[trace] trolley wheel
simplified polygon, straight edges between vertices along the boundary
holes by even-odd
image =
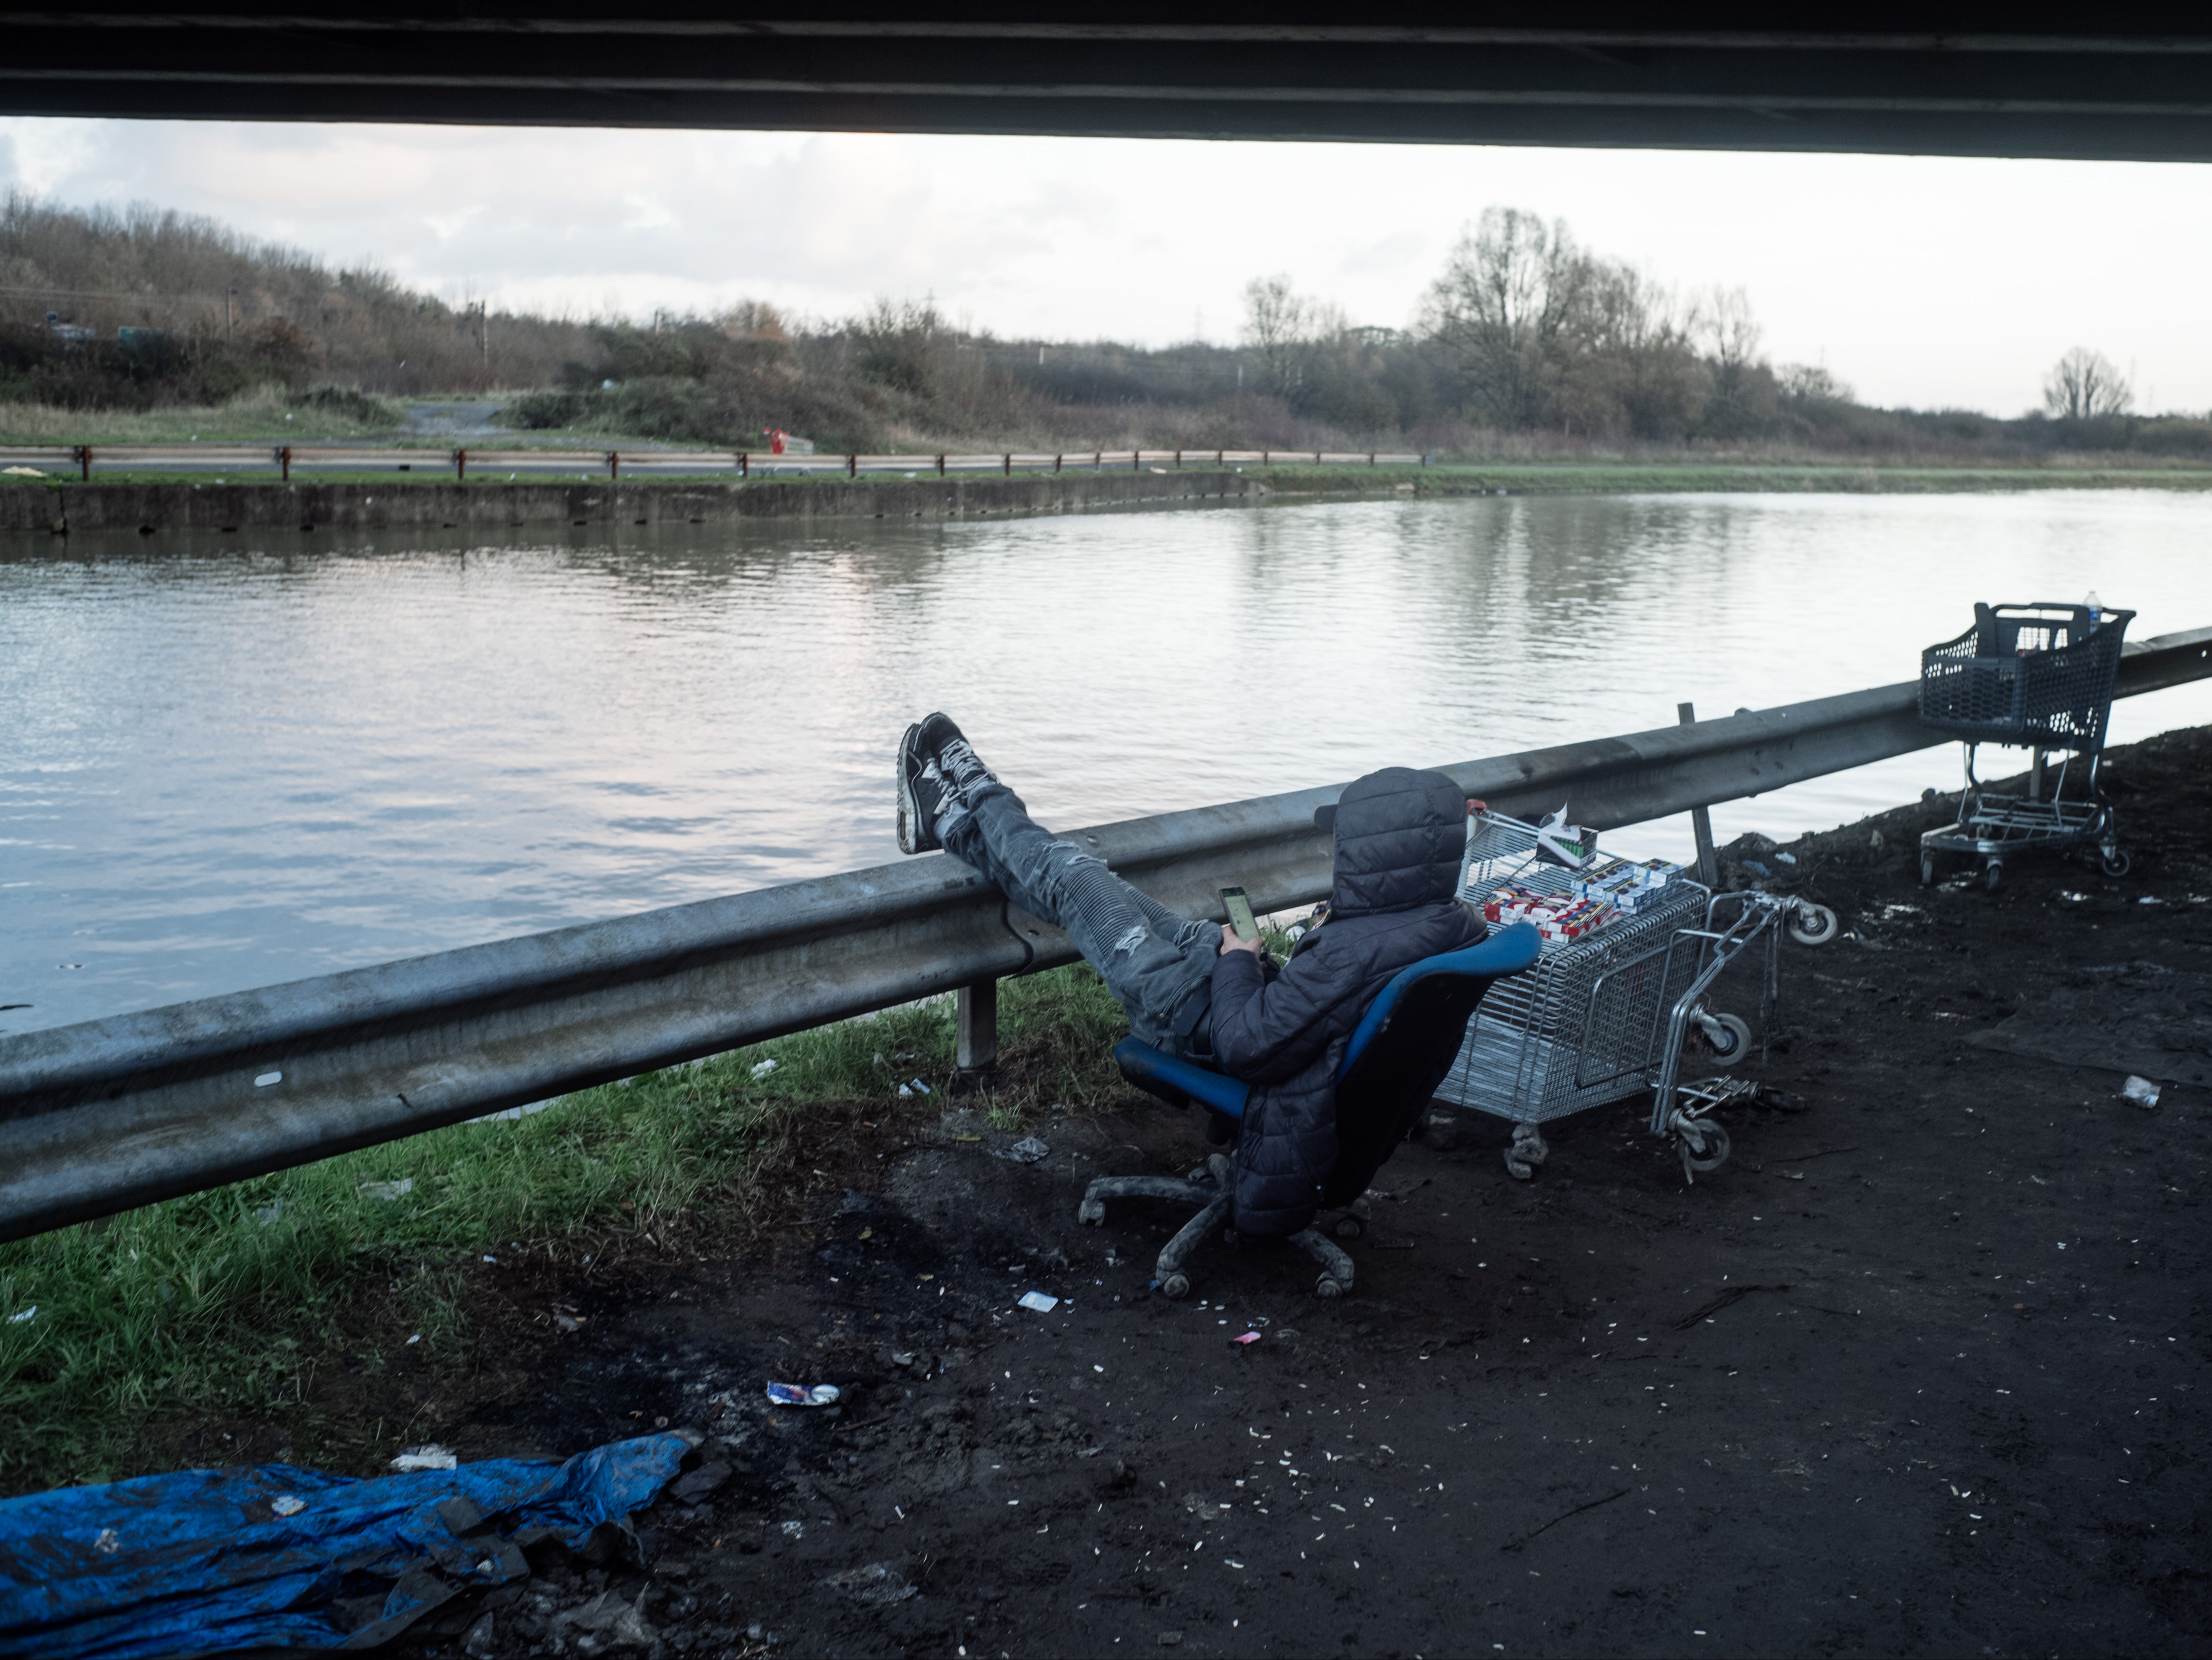
[[[1679,1147],[1686,1175],[1709,1173],[1721,1168],[1730,1154],[1730,1140],[1724,1127],[1711,1119],[1684,1120],[1679,1132]]]
[[[1741,1060],[1748,1050],[1752,1035],[1747,1022],[1733,1013],[1718,1013],[1709,1017],[1719,1031],[1701,1025],[1700,1029],[1712,1050],[1715,1061],[1725,1068]]]
[[[1993,858],[1987,861],[1983,873],[1982,883],[1985,891],[1994,893],[1998,890],[2002,883],[2003,863],[2002,860]]]
[[[1180,1300],[1188,1297],[1192,1287],[1187,1274],[1177,1272],[1170,1274],[1162,1280],[1159,1287],[1163,1294],[1170,1299]]]
[[[2130,868],[2131,861],[2127,853],[2116,848],[2108,851],[2100,850],[2100,866],[2105,875],[2116,879],[2125,876]]]
[[[1103,1201],[1092,1199],[1086,1196],[1081,1202],[1079,1208],[1079,1220],[1081,1224],[1092,1226],[1103,1225],[1105,1219],[1105,1206]]]
[[[1832,909],[1808,901],[1800,901],[1787,927],[1788,936],[1797,944],[1807,946],[1818,946],[1835,938],[1839,930],[1839,919]]]
[[[1356,1215],[1346,1214],[1339,1218],[1329,1230],[1337,1239],[1353,1242],[1363,1237],[1365,1231],[1365,1225],[1363,1219]]]
[[[1923,851],[1921,856],[1919,880],[1923,888],[1935,886],[1937,876],[1937,866],[1936,856],[1932,852]]]
[[[1315,1293],[1318,1298],[1334,1299],[1343,1297],[1346,1288],[1342,1283],[1330,1275],[1325,1274],[1318,1277],[1315,1287]]]

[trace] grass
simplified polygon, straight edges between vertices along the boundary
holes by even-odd
[[[1638,464],[1603,462],[1446,464],[1426,468],[1297,467],[1247,470],[1278,494],[1394,491],[1409,483],[1416,497],[1497,492],[1512,495],[1757,492],[1928,493],[2066,488],[2212,489],[2212,467],[2129,463],[2105,464],[2071,459],[2044,466],[1865,465],[1841,460],[1817,464],[1747,462]]]
[[[805,1150],[868,1119],[934,1119],[953,1057],[953,1005],[940,998],[572,1095],[527,1116],[461,1125],[0,1246],[0,1492],[22,1492],[137,1474],[159,1457],[166,1426],[206,1419],[277,1423],[306,1461],[388,1456],[398,1432],[358,1432],[324,1421],[313,1379],[343,1353],[389,1356],[416,1333],[432,1366],[466,1370],[471,1348],[466,1271],[486,1253],[577,1259],[647,1239],[654,1250],[738,1250],[787,1214],[810,1174]],[[1000,985],[1001,1061],[996,1086],[976,1099],[994,1124],[1016,1128],[1046,1107],[1097,1108],[1121,1089],[1109,1052],[1127,1023],[1095,973],[1079,964]],[[374,1198],[362,1184],[412,1182],[404,1196]],[[927,1079],[933,1092],[900,1100],[902,1082]]]
[[[1634,464],[1609,462],[1444,464],[1431,467],[1294,466],[1238,469],[1277,496],[1407,494],[1419,497],[1490,494],[1771,493],[1807,492],[1919,493],[2106,488],[2212,489],[2212,468],[2161,464],[2094,463],[2075,458],[2044,465],[2014,467],[1790,463]],[[301,471],[294,483],[372,484],[389,488],[453,482],[442,444],[420,447],[438,460],[404,477],[393,471]],[[94,483],[142,484],[277,483],[274,468],[221,475],[138,471],[100,472]],[[822,483],[890,484],[908,482],[902,472],[877,471],[850,480],[842,473],[755,475],[748,487],[806,488]],[[688,486],[736,480],[728,475],[623,475],[625,486]],[[525,474],[516,483],[606,482],[603,471]],[[41,479],[8,477],[0,483],[68,488],[80,484],[72,474],[53,474]],[[494,471],[471,474],[471,483],[506,483],[512,475]],[[987,471],[952,474],[952,477],[985,481],[1000,476]],[[934,480],[933,467],[918,465],[921,477]],[[1092,476],[1088,468],[1071,468],[1069,476]]]

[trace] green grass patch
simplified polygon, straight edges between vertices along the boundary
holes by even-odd
[[[0,1246],[0,1492],[21,1492],[140,1473],[164,1426],[200,1417],[284,1425],[302,1459],[386,1457],[399,1433],[351,1438],[317,1422],[311,1380],[349,1351],[369,1365],[404,1347],[448,1371],[468,1368],[471,1338],[465,1275],[486,1254],[580,1258],[651,1236],[654,1250],[741,1252],[763,1228],[787,1217],[811,1177],[807,1146],[851,1133],[860,1123],[936,1119],[953,1059],[953,1004],[943,997],[579,1093],[522,1117],[458,1126]],[[1079,965],[1001,984],[1000,1079],[975,1102],[996,1122],[1102,1106],[1121,1091],[1109,1049],[1127,1025],[1094,971]],[[898,1087],[919,1077],[932,1092],[901,1100]]]
[[[1949,493],[2062,489],[2212,489],[2212,468],[2148,460],[2114,465],[2061,464],[2013,467],[1833,464],[1616,464],[1608,462],[1446,464],[1429,467],[1291,466],[1235,468],[1273,496],[1291,500],[1316,495],[1407,496],[1421,498],[1497,493],[1512,495],[1613,495],[1653,493]],[[374,485],[393,489],[454,483],[447,443],[392,447],[393,465],[375,470],[295,469],[293,484]],[[139,470],[97,471],[94,484],[277,484],[275,471],[256,468],[221,474]],[[849,477],[841,471],[801,474],[756,472],[744,482],[746,489],[896,484],[912,482],[905,472],[879,470]],[[603,467],[569,472],[510,472],[488,467],[471,471],[469,485],[607,483]],[[627,489],[739,483],[734,469],[689,474],[623,473],[619,482]],[[54,472],[43,478],[6,477],[0,483],[65,489],[82,487],[74,473]],[[986,483],[1002,475],[978,471],[951,473],[948,479]],[[915,480],[937,481],[930,457],[916,456]],[[1070,467],[1059,477],[1102,477],[1088,467]],[[1224,471],[1207,462],[1182,469],[1192,473]],[[1017,470],[1016,480],[1054,477],[1051,473]],[[410,472],[396,471],[401,461],[411,461]]]
[[[1294,466],[1243,470],[1280,496],[1319,493],[1395,493],[1423,497],[1492,493],[1542,495],[1672,493],[1942,493],[2059,489],[2212,489],[2212,469],[2163,463],[2014,466],[1861,465],[1840,461],[1832,464],[1619,464],[1607,462],[1449,464],[1426,467]]]

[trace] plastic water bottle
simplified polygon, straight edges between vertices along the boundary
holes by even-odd
[[[2087,612],[2090,623],[2093,627],[2101,625],[2101,605],[2096,592],[2092,589],[2086,597],[2083,605]]]

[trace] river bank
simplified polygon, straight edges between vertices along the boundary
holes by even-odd
[[[2117,489],[2212,489],[2212,469],[2123,467],[1931,467],[1740,464],[1642,465],[1591,463],[1397,467],[1148,468],[1141,472],[1070,472],[947,477],[797,476],[744,480],[684,477],[610,481],[443,480],[370,473],[292,483],[216,481],[188,475],[140,476],[116,481],[11,480],[0,489],[0,532],[46,535],[99,531],[448,528],[501,531],[531,526],[703,523],[751,519],[955,518],[1209,505],[1251,505],[1267,500],[1711,493],[1917,494]]]
[[[721,1486],[644,1517],[639,1562],[541,1572],[472,1651],[542,1652],[550,1614],[611,1589],[680,1650],[764,1640],[801,1652],[1151,1651],[1170,1638],[1188,1652],[1468,1651],[1767,1652],[2201,1651],[2205,1241],[2193,1220],[2212,1162],[2212,1098],[2202,1079],[2212,730],[2114,750],[2107,769],[2135,869],[2118,881],[2057,856],[2018,860],[2000,891],[1917,885],[1917,835],[1956,805],[1941,796],[1790,843],[1791,880],[1840,913],[1845,936],[1814,952],[1786,946],[1767,1107],[1731,1114],[1732,1161],[1689,1188],[1632,1099],[1564,1122],[1534,1183],[1509,1178],[1496,1120],[1440,1126],[1385,1167],[1352,1298],[1317,1302],[1305,1258],[1266,1244],[1207,1245],[1183,1304],[1149,1291],[1152,1256],[1178,1217],[1144,1202],[1113,1206],[1101,1230],[1076,1225],[1076,1200],[1092,1175],[1184,1168],[1204,1146],[1198,1125],[1114,1079],[1112,1010],[1081,970],[1007,983],[1004,1061],[993,1089],[947,1111],[939,1093],[950,1062],[950,1010],[933,1004],[579,1096],[520,1122],[463,1127],[0,1250],[9,1295],[43,1305],[27,1325],[0,1324],[12,1487],[74,1475],[278,1457],[369,1471],[403,1441],[443,1440],[465,1457],[574,1451],[664,1420],[708,1432]],[[823,1582],[884,1560],[919,1592],[864,1606]],[[810,1414],[766,1409],[762,1380],[838,1383],[844,1404]],[[446,1656],[482,1609],[465,1597],[404,1647]],[[2167,1087],[2154,1113],[2118,1097],[2148,1046]],[[115,1369],[163,1329],[187,1359],[147,1351],[137,1395]],[[1717,1005],[1756,1017],[1756,986],[1723,981]],[[1784,868],[1766,847],[1738,842],[1729,869]],[[1030,1289],[1063,1299],[1045,1316],[1014,1305]]]

